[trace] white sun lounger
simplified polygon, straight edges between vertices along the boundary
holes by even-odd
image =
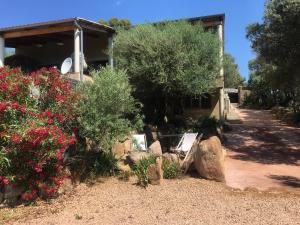
[[[175,151],[187,153],[192,148],[193,144],[197,137],[198,133],[184,133],[184,134],[181,139],[179,143],[175,149],[174,149]]]
[[[133,146],[135,150],[141,150],[146,151],[147,149],[146,135],[144,134],[139,134],[137,135],[133,135]]]

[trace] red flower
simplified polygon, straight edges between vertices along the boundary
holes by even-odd
[[[51,125],[52,123],[53,125],[53,120],[51,119],[49,119],[48,118],[47,123]]]
[[[4,83],[0,83],[0,89],[3,91],[7,91],[8,87],[8,86],[7,82],[2,82]]]
[[[18,109],[19,108],[19,104],[17,102],[13,102],[11,105],[12,108],[14,109]]]
[[[13,134],[11,138],[12,142],[16,143],[14,144],[19,144],[21,140],[20,139],[21,135],[19,134]]]
[[[41,173],[42,171],[42,166],[38,164],[36,164],[35,167],[36,168],[34,168],[37,173]]]
[[[51,111],[48,110],[44,112],[45,116],[47,116],[49,118],[53,117],[52,116],[52,115]]]
[[[22,106],[21,108],[20,106],[20,110],[22,113],[26,113],[26,108]]]
[[[75,144],[77,140],[75,136],[72,136],[72,137],[69,142],[70,146],[71,145]]]
[[[62,153],[59,149],[56,153],[56,157],[58,160],[62,160],[63,158],[63,151]]]
[[[63,114],[58,114],[57,113],[56,118],[59,123],[62,123],[64,121],[64,117]]]
[[[4,112],[7,108],[7,104],[3,102],[0,102],[0,112]]]
[[[5,176],[2,180],[2,182],[4,185],[8,185],[10,183],[9,178],[8,180]]]

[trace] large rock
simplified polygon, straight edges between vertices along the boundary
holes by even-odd
[[[129,165],[128,164],[124,164],[126,163],[122,160],[120,162],[119,160],[117,164],[119,171],[120,171],[124,173],[129,172],[127,173],[131,172],[131,169]]]
[[[162,155],[163,159],[164,160],[165,160],[171,163],[178,162],[180,162],[180,158],[178,154],[170,153],[165,153]]]
[[[146,158],[150,157],[151,154],[147,152],[143,151],[133,151],[129,153],[126,157],[126,163],[132,166],[134,165],[140,160],[144,158]]]
[[[214,136],[207,140],[201,141],[203,142],[198,142],[196,150],[193,154],[194,164],[195,167],[200,176],[207,179],[214,180],[222,182],[225,182],[224,164],[224,160],[225,156],[222,147],[221,143],[218,137]]]
[[[117,158],[121,158],[124,155],[132,151],[132,141],[131,139],[127,139],[123,142],[118,142],[120,141],[115,142],[112,148],[112,152]]]
[[[156,141],[152,143],[149,147],[149,153],[155,156],[161,156],[162,154],[162,150],[161,145],[159,141]]]
[[[156,163],[149,166],[147,171],[147,175],[149,180],[149,183],[153,185],[160,185],[162,183],[163,177],[162,163],[162,159],[161,157],[157,157],[156,159]]]

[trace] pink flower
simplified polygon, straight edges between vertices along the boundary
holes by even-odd
[[[72,137],[69,142],[70,146],[71,145],[75,144],[77,140],[75,136],[72,136]]]
[[[47,122],[49,124],[53,124],[53,120],[52,119],[48,119]]]
[[[48,118],[52,117],[52,115],[51,111],[48,110],[44,112],[45,116],[49,117]]]
[[[2,183],[5,185],[8,185],[10,183],[9,179],[7,179],[6,177],[2,179]]]
[[[38,164],[36,164],[35,167],[36,168],[34,168],[37,173],[41,173],[42,171],[42,166]]]
[[[13,134],[11,138],[12,142],[16,143],[14,144],[19,144],[20,143],[20,139],[21,135],[19,134]]]

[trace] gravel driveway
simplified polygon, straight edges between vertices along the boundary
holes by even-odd
[[[179,180],[166,181],[160,186],[150,186],[146,189],[136,186],[133,181],[126,182],[111,178],[106,180],[102,183],[97,183],[89,188],[83,184],[79,186],[75,189],[75,193],[71,196],[63,196],[55,200],[50,204],[40,202],[35,206],[23,207],[16,209],[4,209],[0,210],[1,214],[11,218],[8,224],[58,224],[62,225],[67,224],[99,224],[103,225],[134,224],[159,224],[198,225],[203,224],[207,225],[214,224],[253,224],[299,224],[300,218],[300,195],[267,193],[262,192],[233,190],[220,183],[212,182],[196,178],[187,177]]]

